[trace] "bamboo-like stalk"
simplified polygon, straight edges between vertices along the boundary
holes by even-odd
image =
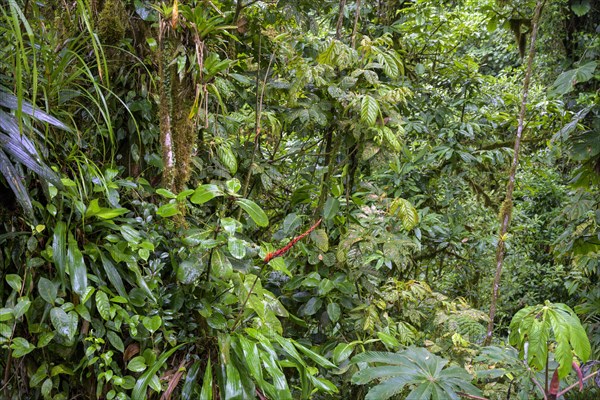
[[[525,75],[523,85],[523,92],[518,120],[518,124],[514,148],[514,153],[508,180],[506,195],[500,211],[500,227],[496,252],[496,269],[495,276],[492,287],[492,295],[490,305],[489,320],[484,345],[488,345],[491,343],[498,298],[499,294],[499,288],[505,253],[505,240],[510,224],[511,217],[516,173],[518,166],[520,145],[523,136],[525,116],[531,78],[533,71],[533,61],[535,53],[535,45],[539,24],[540,16],[546,0],[538,0],[536,6],[532,20],[532,27],[529,51]]]

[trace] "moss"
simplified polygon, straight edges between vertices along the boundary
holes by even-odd
[[[191,158],[194,148],[196,132],[196,125],[193,119],[189,119],[189,114],[193,101],[193,94],[190,89],[194,85],[188,79],[181,81],[174,75],[172,87],[172,99],[177,106],[173,108],[172,117],[173,140],[175,156],[177,167],[175,173],[175,188],[178,192],[183,190],[190,176]]]
[[[125,37],[127,17],[124,6],[121,0],[106,0],[102,9],[98,17],[98,34],[101,41],[107,44],[115,44]]]
[[[500,221],[500,229],[501,229],[503,221],[507,215],[510,221],[513,207],[513,201],[509,199],[505,199],[502,204],[500,208],[498,217]]]

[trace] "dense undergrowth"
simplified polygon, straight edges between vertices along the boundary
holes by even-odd
[[[597,57],[600,9],[590,0],[545,3],[540,21],[531,86],[525,102],[522,95],[535,1],[277,1],[125,1],[34,2],[11,0],[0,6],[0,347],[2,373],[0,397],[19,399],[188,399],[487,398],[596,398],[600,349],[598,165],[600,161]],[[497,242],[507,243],[492,345],[485,347]],[[522,101],[528,106],[513,202],[503,201]],[[508,234],[498,237],[499,216],[513,216]]]

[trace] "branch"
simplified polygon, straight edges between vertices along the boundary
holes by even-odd
[[[559,398],[572,389],[578,386],[582,383],[586,381],[599,374],[600,370],[598,370],[594,372],[583,378],[581,382],[579,381],[576,382],[557,393],[557,398]]]
[[[462,397],[479,400],[490,400],[487,398],[478,396],[469,394],[468,393],[460,392],[455,392]]]

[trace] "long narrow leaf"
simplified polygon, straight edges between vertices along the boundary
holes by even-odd
[[[213,383],[212,372],[212,368],[210,358],[208,360],[206,367],[200,396],[200,400],[212,400],[213,396],[212,397],[213,392],[212,389]]]
[[[106,273],[107,277],[113,286],[121,297],[128,298],[128,295],[122,280],[121,275],[117,269],[111,261],[103,252],[99,250],[99,253],[101,257],[101,261],[104,269]]]
[[[12,137],[0,133],[0,148],[1,148],[8,153],[16,160],[37,174],[43,179],[51,183],[58,188],[62,188],[63,186],[61,181],[57,174],[48,167],[38,162],[37,155],[32,155],[25,147],[22,143]]]
[[[56,118],[40,110],[34,109],[30,102],[22,101],[21,112],[31,116],[37,120],[44,122],[63,130],[67,131],[71,131],[71,129],[59,120]],[[0,106],[8,108],[12,110],[18,110],[18,100],[16,96],[10,93],[5,92],[0,90]]]
[[[67,264],[71,282],[71,290],[83,298],[87,285],[87,270],[83,256],[83,255],[79,249],[78,244],[74,239],[70,237],[67,252]]]
[[[61,221],[56,223],[53,235],[53,240],[52,247],[53,253],[52,255],[54,263],[58,271],[59,277],[62,284],[62,288],[64,289],[66,282],[66,256],[67,252],[66,233],[67,231],[65,222]]]
[[[172,354],[184,345],[181,344],[163,353],[153,365],[143,373],[143,374],[137,381],[133,390],[132,395],[132,399],[141,400],[146,399],[146,390],[154,376]]]
[[[27,191],[23,183],[23,179],[14,167],[10,160],[0,148],[0,171],[15,194],[17,200],[21,205],[25,213],[29,218],[33,218],[33,207]]]

